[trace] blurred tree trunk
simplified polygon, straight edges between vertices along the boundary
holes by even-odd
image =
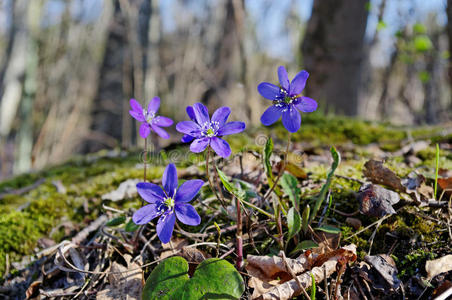
[[[447,26],[447,33],[449,44],[449,65],[448,69],[449,83],[450,88],[452,89],[452,0],[447,0],[447,5],[446,9],[448,21]],[[450,107],[452,110],[452,99],[450,102]]]
[[[203,38],[207,51],[204,58],[205,64],[208,72],[211,73],[209,85],[201,97],[201,101],[212,108],[224,105],[232,106],[236,105],[246,108],[236,114],[236,117],[250,120],[251,109],[250,105],[246,102],[246,77],[247,67],[245,49],[243,44],[244,34],[244,17],[245,13],[243,0],[223,0],[216,4],[212,4],[210,10],[210,17],[207,24]],[[242,91],[240,93],[236,83],[241,82]],[[230,97],[232,92],[236,92],[233,97]]]
[[[13,2],[13,31],[14,37],[12,37],[11,53],[4,72],[4,81],[1,82],[0,93],[0,139],[4,140],[9,134],[11,130],[13,121],[17,112],[22,94],[24,74],[26,66],[24,57],[26,57],[28,38],[28,34],[26,26],[27,9],[29,4],[29,0],[18,0]]]
[[[29,171],[32,165],[33,131],[33,108],[37,86],[38,53],[40,28],[42,15],[42,10],[45,4],[46,0],[35,0],[30,3],[28,7],[27,17],[26,21],[29,37],[26,51],[27,51],[25,59],[26,63],[25,77],[23,89],[23,95],[20,107],[20,116],[21,124],[16,137],[18,148],[16,155],[14,167],[14,173],[20,173]]]
[[[212,82],[211,86],[205,91],[201,99],[204,104],[208,105],[216,95],[218,95],[220,88],[225,86],[230,80],[231,72],[230,73],[231,63],[235,45],[234,40],[235,23],[234,16],[234,9],[232,0],[224,0],[217,4],[212,6],[210,10],[209,22],[210,26],[207,27],[205,33],[204,38],[208,51],[206,54],[206,66],[210,72],[214,75],[215,82]]]
[[[433,44],[433,48],[425,54],[426,71],[429,77],[423,81],[424,91],[424,98],[423,109],[424,113],[423,118],[426,123],[429,124],[439,123],[441,119],[441,86],[440,87],[441,80],[440,76],[441,70],[441,66],[440,40],[440,36],[443,29],[436,27],[434,21],[429,27],[430,31],[429,35]]]
[[[358,89],[360,85],[361,72],[364,55],[363,49],[364,43],[364,37],[367,21],[368,11],[366,7],[369,1],[343,0],[315,0],[311,17],[308,23],[306,34],[302,46],[302,51],[304,67],[311,75],[305,94],[319,101],[327,104],[327,109],[348,115],[356,115],[358,111]]]
[[[110,148],[116,146],[116,141],[120,141],[122,136],[123,112],[123,102],[126,101],[126,96],[132,95],[132,82],[126,77],[130,77],[132,68],[129,61],[126,63],[125,59],[129,50],[128,47],[127,36],[126,19],[119,0],[115,0],[113,6],[114,11],[108,29],[105,52],[100,72],[100,76],[98,84],[97,96],[94,100],[92,110],[93,121],[90,129],[100,138],[88,141],[86,152],[98,151],[106,146]],[[129,95],[124,95],[127,90]]]

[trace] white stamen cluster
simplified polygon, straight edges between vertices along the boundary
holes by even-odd
[[[164,204],[170,209],[174,207],[175,203],[174,199],[170,197],[166,197],[168,198],[164,198]]]
[[[145,118],[147,124],[151,125],[157,121],[159,117],[156,117],[155,113],[153,112],[148,112],[147,110],[143,109],[143,114]]]
[[[206,122],[202,125],[202,129],[201,134],[203,137],[212,137],[216,136],[220,126],[218,121],[214,121],[210,122]]]
[[[278,98],[278,99],[273,101],[273,105],[279,108],[284,108],[283,111],[284,112],[290,109],[290,106],[294,101],[297,97],[295,96],[290,97],[288,93],[285,89],[281,88],[280,90],[280,94]]]

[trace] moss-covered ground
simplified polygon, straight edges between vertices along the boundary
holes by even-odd
[[[70,221],[81,229],[103,211],[101,195],[116,189],[120,183],[128,179],[141,178],[143,171],[139,152],[116,151],[103,152],[83,157],[77,157],[66,163],[37,172],[21,175],[0,183],[0,275],[5,272],[7,254],[10,263],[36,251],[38,238],[47,237],[59,241],[72,235],[59,226],[64,222]],[[302,158],[301,164],[312,183],[308,189],[302,188],[302,206],[309,202],[309,197],[317,193],[330,167],[328,148],[333,145],[337,147],[342,156],[342,161],[336,173],[351,178],[363,180],[363,165],[369,159],[377,156],[375,148],[388,154],[384,164],[403,176],[416,169],[426,176],[428,185],[432,185],[435,166],[435,143],[452,144],[452,134],[442,126],[413,128],[395,127],[388,124],[372,123],[341,117],[326,117],[319,114],[304,115],[301,130],[293,136],[293,147]],[[378,228],[372,248],[372,253],[390,253],[396,262],[402,277],[410,276],[422,267],[426,260],[438,255],[450,242],[447,231],[437,227],[437,223],[424,216],[428,215],[433,220],[438,219],[438,211],[410,206],[401,206],[395,215],[391,216]],[[227,138],[235,153],[245,150],[262,151],[263,143],[258,139],[269,134],[273,138],[277,149],[282,150],[285,146],[286,132],[281,125],[268,128],[261,127],[248,129],[247,133]],[[174,144],[152,159],[147,174],[149,180],[160,179],[166,162],[177,161],[180,171],[204,159],[199,155],[188,155],[187,146]],[[353,180],[335,177],[332,184],[333,209],[351,214],[359,209],[355,194],[361,185]],[[423,140],[429,142],[429,146],[413,154],[416,159],[409,162],[402,154],[392,155],[412,140]],[[358,253],[361,258],[369,251],[369,239],[375,228],[373,227],[348,240],[358,245]],[[345,223],[346,217],[331,211],[327,222],[342,228],[343,240],[357,231]],[[244,249],[252,252],[256,249],[263,253],[277,247],[272,239],[268,238],[256,243],[256,248]],[[452,169],[452,151],[442,150],[440,154],[440,166],[444,169]],[[108,204],[124,210],[140,206],[137,198]],[[43,183],[23,194],[18,195],[13,192],[31,185],[44,178]],[[377,220],[361,215],[356,215],[364,227]],[[59,192],[54,182],[60,181],[66,189],[65,193]],[[188,231],[196,232],[197,228],[182,227]],[[312,157],[327,158],[312,161]],[[204,215],[203,221],[209,220],[209,215]],[[398,236],[397,241],[391,236]]]

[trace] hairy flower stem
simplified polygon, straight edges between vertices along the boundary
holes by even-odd
[[[280,205],[277,204],[275,216],[278,233],[278,243],[281,250],[285,249],[284,248],[284,236],[282,226],[281,213],[281,209]]]
[[[220,197],[222,202],[225,203],[225,200],[223,192],[221,188],[220,183],[219,177],[215,160],[215,157],[212,157],[212,163],[214,171],[214,181],[216,185],[217,189],[219,192]]]
[[[144,141],[144,150],[142,159],[143,161],[144,166],[143,173],[143,182],[146,182],[147,168],[147,153],[148,155],[147,146],[147,138],[145,138]],[[138,245],[138,240],[143,231],[145,227],[145,225],[143,225],[139,227],[139,228],[136,232],[133,241],[133,245],[134,243],[135,249]],[[145,206],[144,205],[144,200],[142,197],[141,202],[141,207]]]
[[[143,182],[146,182],[147,168],[147,138],[145,138],[144,141],[144,150],[143,161],[144,165],[143,174]],[[144,200],[142,199],[141,199],[141,206],[142,208],[144,204]]]
[[[210,150],[210,146],[208,146],[206,156],[206,176],[207,178],[211,189],[214,193],[216,197],[225,210],[226,210],[227,212],[226,207],[222,197],[221,199],[210,177],[209,172],[209,166]]]
[[[241,209],[241,205],[240,201],[236,196],[237,221],[237,225],[236,242],[236,251],[237,253],[236,268],[240,270],[242,267],[243,255],[243,251],[242,230],[242,222]]]

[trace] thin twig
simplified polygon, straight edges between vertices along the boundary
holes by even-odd
[[[243,255],[243,251],[242,230],[242,221],[241,208],[241,204],[239,198],[235,197],[236,199],[237,220],[236,242],[237,255],[236,264],[237,269],[241,269],[242,267]]]
[[[300,280],[294,272],[288,263],[284,251],[280,251],[280,253],[281,255],[286,269],[292,277],[297,283],[299,287],[302,291],[305,296],[308,300],[312,300],[311,299],[303,285]],[[326,276],[325,279],[326,281]]]
[[[363,232],[379,223],[386,219],[390,217],[392,215],[386,215],[379,220],[373,223],[362,229],[350,236],[344,239],[344,241],[345,241]]]
[[[354,178],[343,175],[336,174],[333,176],[335,176],[339,178],[345,179],[351,181],[357,182],[358,183],[363,184],[366,182],[359,179]]]
[[[326,268],[325,264],[324,266],[323,264],[324,276],[324,280],[325,290],[326,300],[329,300],[329,295],[328,282],[327,278],[328,279]]]

